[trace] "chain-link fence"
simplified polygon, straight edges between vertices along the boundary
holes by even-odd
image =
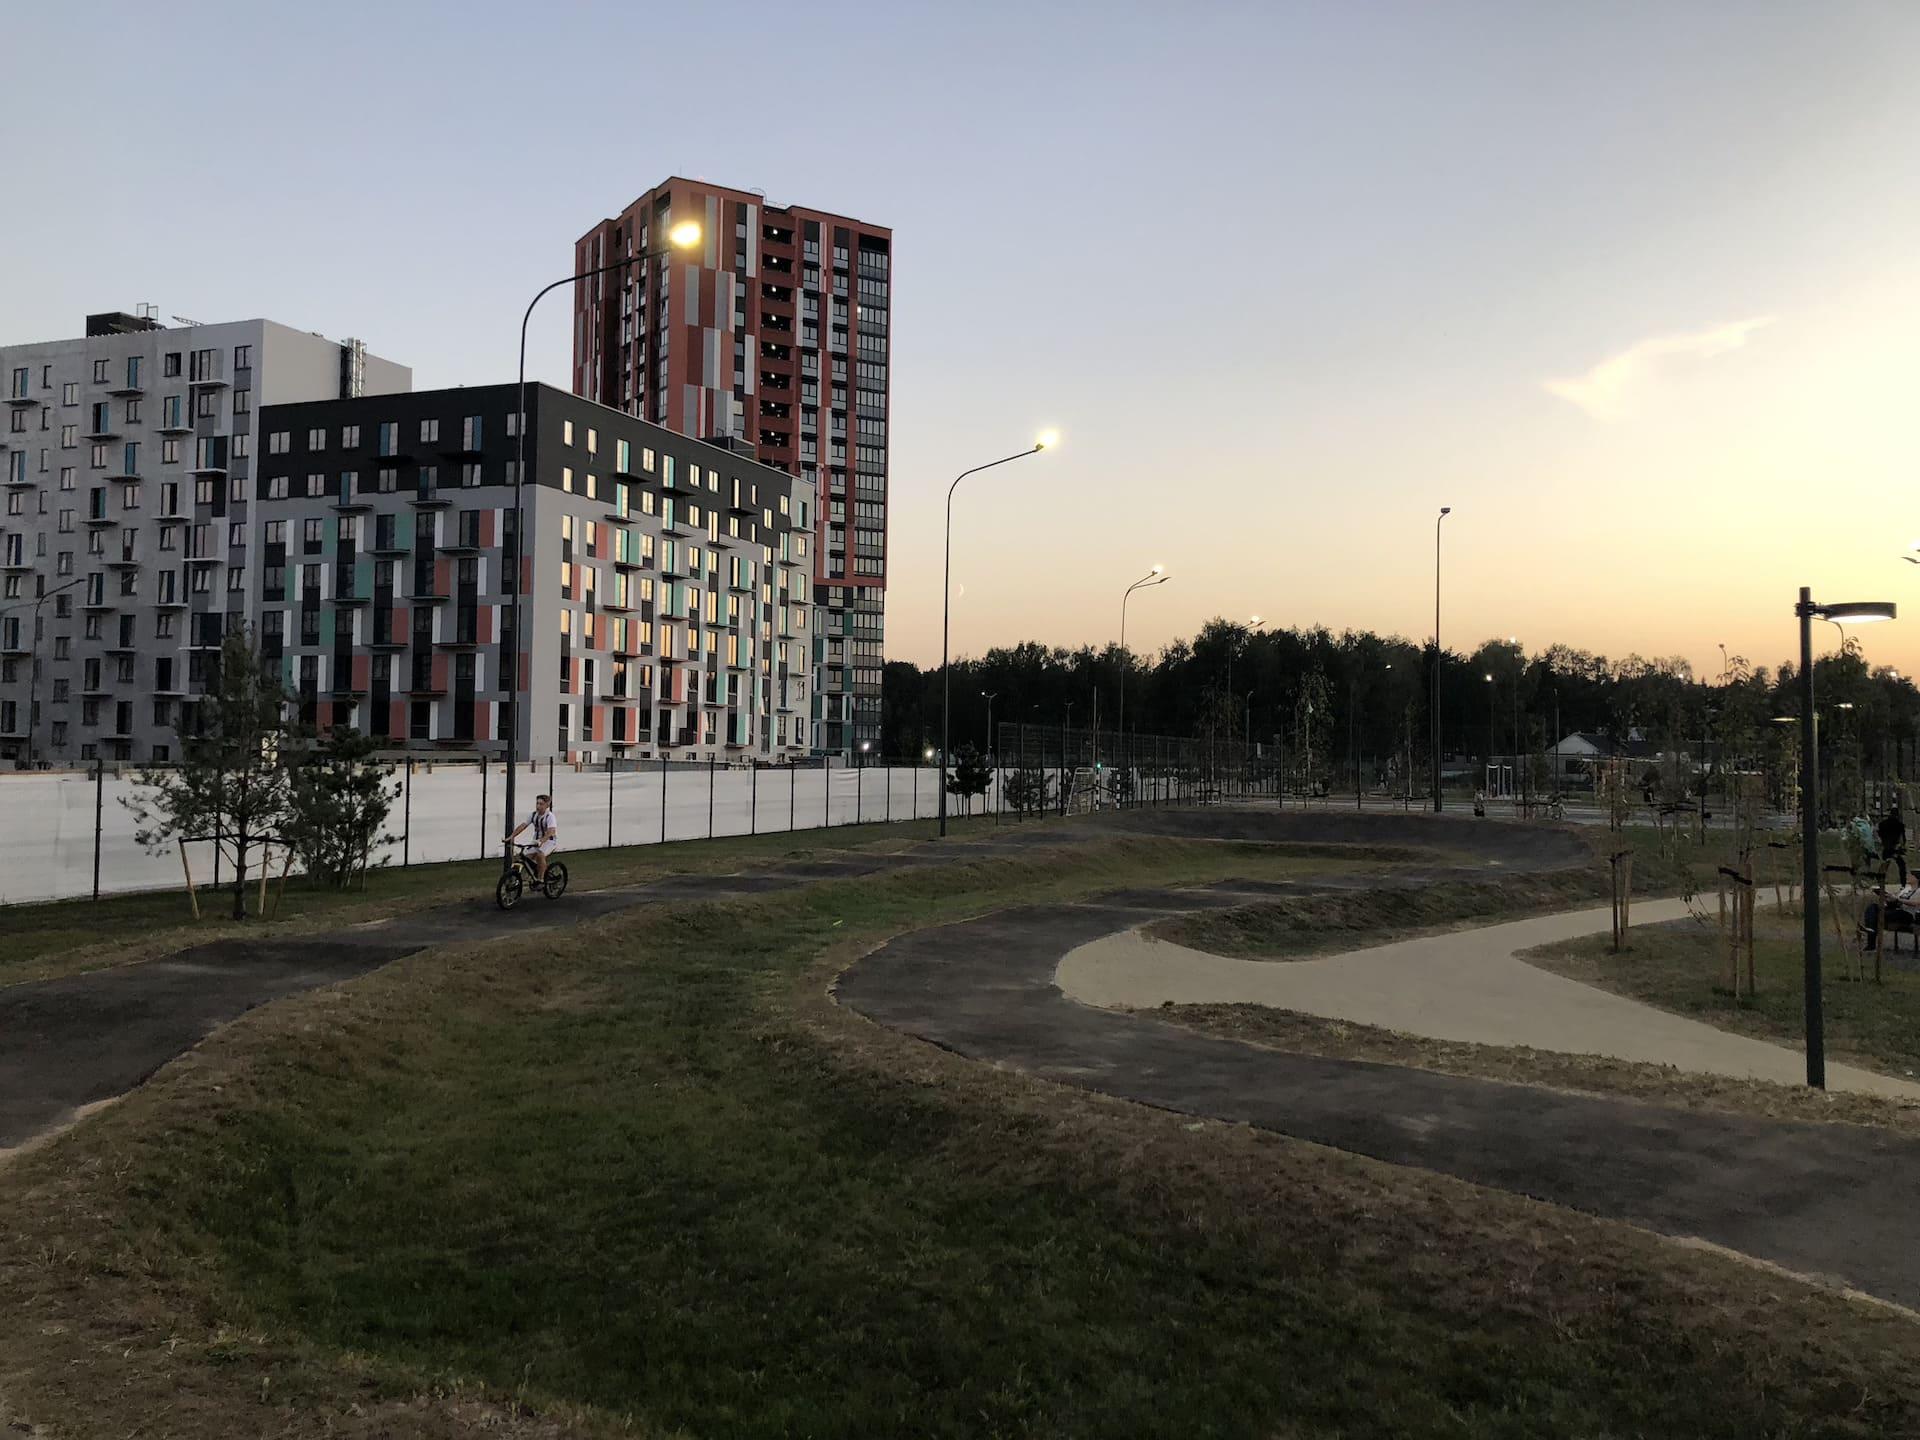
[[[939,771],[934,765],[736,767],[714,762],[642,761],[584,764],[545,759],[521,763],[516,773],[515,822],[528,816],[536,793],[549,793],[561,824],[561,847],[569,851],[934,817],[938,813]],[[190,873],[196,887],[231,878],[231,848],[204,838],[153,854],[137,843],[134,818],[123,802],[140,787],[137,767],[106,765],[89,770],[0,773],[0,804],[14,820],[0,834],[0,904],[181,887]],[[376,864],[397,865],[499,857],[506,826],[504,764],[476,756],[394,760],[393,780],[399,791],[386,827],[392,839],[375,853]]]

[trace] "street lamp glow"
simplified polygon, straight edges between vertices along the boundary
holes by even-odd
[[[1164,566],[1160,564],[1156,564],[1151,567],[1150,573],[1153,575],[1161,575],[1164,571]]]
[[[699,222],[690,219],[679,222],[671,227],[668,233],[669,242],[677,248],[688,249],[700,244],[704,233]]]
[[[1493,682],[1494,676],[1490,673],[1486,673],[1484,676],[1484,680],[1489,683]]]
[[[1060,435],[1057,429],[1048,428],[1037,437],[1034,447],[1037,450],[1056,449],[1060,442]]]
[[[934,756],[934,748],[930,746],[924,750],[923,759],[931,760]]]

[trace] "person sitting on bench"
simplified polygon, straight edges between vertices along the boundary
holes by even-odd
[[[1860,926],[1864,948],[1877,949],[1878,930],[1884,905],[1889,932],[1914,931],[1915,911],[1920,908],[1920,875],[1915,875],[1909,883],[1890,893],[1883,888],[1876,892],[1880,898],[1868,904]]]

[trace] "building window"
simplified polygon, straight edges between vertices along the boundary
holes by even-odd
[[[440,423],[438,419],[423,419],[420,423],[420,429],[419,438],[422,443],[439,443]]]

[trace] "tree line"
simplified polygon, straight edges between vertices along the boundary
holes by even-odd
[[[1318,627],[1263,631],[1217,618],[1153,655],[1123,652],[1117,645],[1066,649],[1029,642],[954,661],[952,743],[993,751],[998,739],[986,732],[990,694],[993,724],[1089,727],[1097,710],[1102,730],[1115,731],[1124,684],[1125,728],[1131,734],[1249,741],[1293,756],[1318,774],[1349,780],[1407,767],[1424,774],[1430,766],[1434,648],[1396,636]],[[1728,654],[1718,674],[1696,675],[1685,658],[1628,656],[1618,661],[1559,643],[1534,653],[1506,638],[1441,655],[1441,750],[1451,764],[1549,752],[1560,738],[1581,731],[1619,742],[1637,736],[1652,750],[1703,755],[1711,768],[1792,769],[1796,736],[1779,718],[1798,714],[1795,665],[1768,667]],[[1904,778],[1912,773],[1920,691],[1890,667],[1870,667],[1852,639],[1814,661],[1823,770],[1831,766],[1836,782]],[[883,675],[883,749],[891,756],[918,756],[940,744],[941,671],[892,660]]]

